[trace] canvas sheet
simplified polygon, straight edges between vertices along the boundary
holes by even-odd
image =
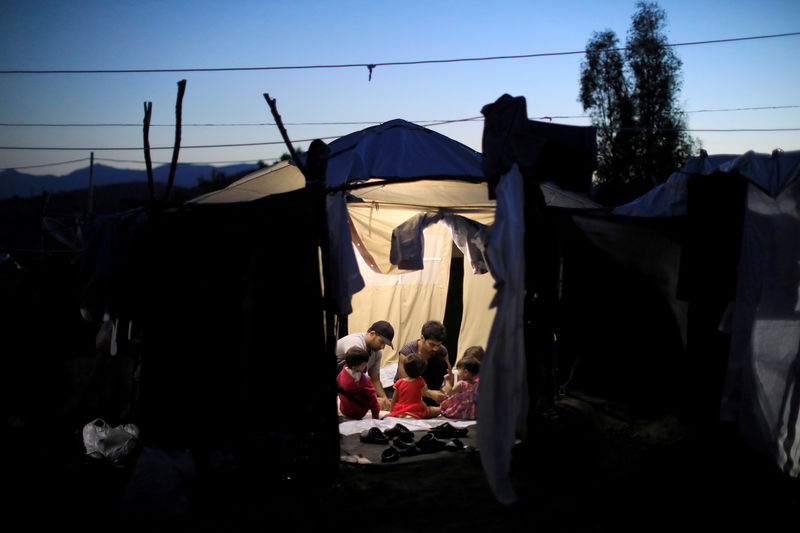
[[[383,431],[392,427],[399,423],[403,425],[412,431],[417,432],[417,431],[424,432],[429,430],[446,422],[455,427],[472,427],[477,425],[476,420],[455,420],[440,416],[429,419],[415,419],[388,417],[380,419],[373,419],[369,413],[362,420],[347,420],[340,422],[339,427],[340,435],[360,435],[362,431],[368,430],[373,427],[377,427]],[[380,415],[383,418],[389,411],[382,411]]]
[[[372,419],[369,414],[363,420],[348,420],[340,423],[340,462],[364,465],[401,465],[432,460],[450,460],[458,458],[463,458],[477,450],[477,421],[461,421],[448,419],[440,416],[435,418],[422,420],[399,418]],[[428,453],[412,456],[402,456],[395,462],[385,463],[381,461],[382,454],[389,446],[389,444],[362,443],[360,439],[361,432],[373,427],[379,427],[382,431],[390,428],[399,423],[414,432],[414,440],[418,442],[429,430],[446,422],[456,427],[465,427],[469,429],[467,435],[458,439],[465,445],[463,449],[456,451],[445,450],[433,453]],[[381,416],[389,413],[382,411]]]

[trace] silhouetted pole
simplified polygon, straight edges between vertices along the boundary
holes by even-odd
[[[185,79],[178,82],[178,93],[176,105],[176,125],[174,146],[173,151],[170,170],[168,181],[164,195],[164,201],[167,201],[173,184],[178,160],[178,156],[180,147],[181,135],[182,109],[182,102],[185,91],[186,83]]]
[[[88,198],[87,219],[90,220],[93,218],[93,172],[94,158],[94,154],[92,151],[90,154],[89,187]]]
[[[318,217],[316,221],[317,241],[320,250],[322,262],[322,288],[323,326],[325,350],[327,385],[316,397],[321,409],[329,409],[321,412],[330,412],[330,416],[323,418],[325,426],[318,428],[319,433],[329,438],[316,439],[321,445],[320,454],[329,460],[324,464],[330,469],[326,472],[331,476],[335,476],[339,455],[339,432],[335,406],[336,398],[335,376],[336,372],[336,363],[335,347],[337,339],[334,325],[336,320],[336,306],[332,293],[332,285],[330,267],[325,182],[327,163],[330,149],[322,140],[316,139],[312,142],[306,155],[306,163],[301,162],[284,127],[276,105],[276,101],[264,92],[264,97],[268,104],[292,159],[304,176],[311,200],[315,204],[314,211]]]
[[[307,175],[303,164],[296,153],[292,144],[284,127],[280,116],[277,110],[276,101],[275,99],[270,98],[268,93],[264,93],[263,96],[268,104],[284,141],[289,151],[291,158],[306,178],[307,182],[309,180],[309,176]]]
[[[144,154],[146,165],[148,184],[151,202],[155,200],[155,189],[150,152],[149,131],[152,109],[152,102],[144,102],[144,115],[143,136]]]

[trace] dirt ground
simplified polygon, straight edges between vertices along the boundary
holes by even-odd
[[[333,507],[355,501],[365,502],[360,507],[366,515],[382,517],[363,526],[366,531],[418,531],[426,529],[445,531],[654,531],[742,529],[748,523],[761,530],[773,525],[797,523],[800,506],[800,483],[778,473],[772,466],[741,443],[732,429],[720,426],[706,431],[692,430],[671,416],[648,422],[624,422],[582,402],[566,398],[557,404],[555,415],[542,420],[530,437],[516,448],[510,474],[520,501],[507,507],[496,502],[486,482],[477,453],[432,464],[419,463],[410,468],[379,471],[353,468],[343,470]],[[337,526],[346,526],[346,519],[337,522]]]
[[[129,477],[128,469],[87,461],[20,463],[17,474],[25,481],[14,487],[10,507],[30,525],[46,523],[97,531],[339,531],[348,530],[394,532],[436,531],[530,531],[555,532],[737,530],[753,527],[761,530],[785,524],[795,528],[800,507],[800,483],[777,472],[770,464],[741,443],[734,430],[721,426],[694,431],[671,416],[648,422],[626,422],[577,399],[563,398],[547,417],[542,417],[515,449],[510,475],[519,499],[512,505],[500,505],[491,493],[480,463],[479,450],[441,453],[428,460],[370,465],[341,463],[333,482],[286,480],[243,487],[218,485],[205,495],[194,494],[194,516],[189,520],[132,522],[117,513],[120,495]]]

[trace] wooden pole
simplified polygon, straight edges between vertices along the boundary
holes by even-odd
[[[307,188],[317,216],[316,225],[317,241],[321,256],[323,325],[326,361],[328,365],[329,385],[320,392],[319,400],[320,404],[334,406],[336,399],[335,377],[336,373],[336,361],[335,348],[337,339],[335,326],[337,315],[335,302],[332,296],[332,282],[330,270],[329,247],[326,202],[325,179],[329,149],[322,140],[316,139],[311,143],[305,166],[299,159],[293,147],[277,110],[275,99],[271,99],[268,94],[264,93],[265,98],[292,158],[305,177]],[[334,407],[331,412],[329,431],[323,431],[322,434],[329,436],[331,440],[324,441],[322,446],[330,460],[325,465],[330,466],[329,475],[334,476],[337,467],[339,454],[338,425]]]
[[[90,164],[89,177],[88,196],[87,219],[90,220],[93,218],[93,174],[94,158],[94,154],[92,151],[90,154]]]
[[[178,93],[176,105],[176,122],[175,139],[171,163],[169,177],[164,196],[164,201],[167,202],[173,184],[176,171],[180,146],[181,136],[182,108],[182,102],[185,91],[186,83],[185,79],[178,82]]]
[[[307,175],[304,167],[292,145],[287,133],[282,123],[281,117],[278,113],[275,99],[270,98],[268,93],[264,93],[263,95],[268,104],[284,141],[289,151],[290,156],[297,166],[308,180],[310,178]]]
[[[144,154],[146,165],[147,174],[150,199],[151,202],[155,200],[155,190],[150,151],[149,132],[152,110],[152,102],[144,102],[144,119],[143,134]]]

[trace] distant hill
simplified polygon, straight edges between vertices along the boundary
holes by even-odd
[[[24,198],[38,196],[44,192],[53,193],[84,189],[88,187],[90,170],[88,166],[63,176],[44,175],[40,176],[21,173],[14,170],[7,170],[0,172],[0,199],[16,197]],[[175,175],[174,186],[190,189],[197,187],[199,179],[211,181],[213,175],[222,173],[228,176],[236,175],[257,169],[257,165],[243,164],[231,165],[223,167],[215,167],[208,165],[178,164]],[[147,189],[147,171],[143,170],[122,169],[98,164],[94,164],[93,185],[100,186],[139,182]],[[162,165],[153,169],[154,180],[158,183],[166,183],[168,180],[170,165]]]
[[[23,180],[36,180],[31,182],[24,181],[27,192],[0,197],[0,255],[8,249],[63,248],[60,243],[53,241],[51,232],[47,228],[75,228],[87,215],[89,201],[88,186],[88,168],[63,177],[47,176],[31,176],[12,171],[0,173],[3,187],[13,191],[8,183]],[[93,200],[93,216],[100,216],[126,211],[142,205],[149,200],[146,171],[123,170],[95,165]],[[223,188],[232,182],[245,176],[258,167],[249,165],[237,165],[218,168],[209,166],[181,165],[176,172],[176,182],[171,190],[169,200],[180,203],[209,192]],[[169,170],[168,166],[154,170],[156,198],[160,200],[164,198]],[[102,183],[115,179],[124,181],[116,183]],[[82,182],[81,172],[85,172],[85,182]],[[183,187],[180,180],[190,185]]]

